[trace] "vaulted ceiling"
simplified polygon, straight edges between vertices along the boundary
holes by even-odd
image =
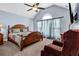
[[[22,16],[28,17],[29,18],[33,18],[37,13],[32,10],[33,11],[27,11],[30,7],[24,5],[24,3],[0,3],[0,10],[8,12]],[[68,3],[40,3],[40,5],[38,6],[46,8],[52,5],[56,5],[66,8],[68,8]],[[72,4],[72,9],[74,10],[76,5],[77,4]],[[26,3],[32,5],[34,4],[32,3]]]

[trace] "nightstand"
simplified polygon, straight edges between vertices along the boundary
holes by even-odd
[[[0,33],[0,45],[3,44],[3,35],[4,34]]]

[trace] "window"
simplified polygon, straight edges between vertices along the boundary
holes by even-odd
[[[49,14],[45,14],[42,19],[44,20],[47,19],[52,19],[52,16]]]
[[[43,33],[44,37],[52,39],[51,38],[56,38],[57,39],[57,38],[60,38],[60,18],[54,19],[50,15],[46,15],[43,17],[43,20],[37,21],[37,30],[40,31],[41,33]],[[48,18],[50,18],[49,20]],[[50,17],[49,17],[50,16]],[[46,17],[46,18],[45,17]]]

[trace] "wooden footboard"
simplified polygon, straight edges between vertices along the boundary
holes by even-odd
[[[8,40],[9,41],[13,43],[20,47],[20,52],[21,50],[22,52],[23,48],[27,46],[32,44],[41,40],[43,40],[43,37],[40,32],[34,32],[30,33],[27,37],[26,35],[24,40],[23,38],[24,38],[21,34],[21,39],[20,46],[18,44],[18,43],[9,37]]]
[[[22,37],[20,51],[21,49],[21,52],[24,47],[34,43],[38,41],[43,40],[43,37],[40,32],[33,32],[31,33],[27,36],[26,36],[24,40],[22,35]]]

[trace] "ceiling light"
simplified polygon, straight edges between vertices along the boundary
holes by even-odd
[[[38,9],[35,7],[33,7],[32,10],[34,10],[34,11]]]

